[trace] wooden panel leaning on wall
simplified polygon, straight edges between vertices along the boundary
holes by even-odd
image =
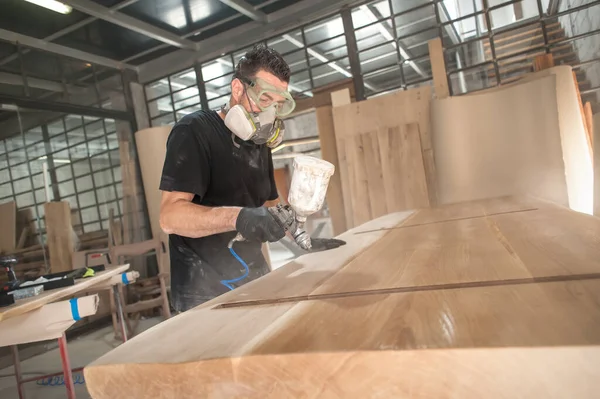
[[[435,170],[431,140],[429,107],[431,95],[430,86],[398,92],[360,102],[338,106],[334,105],[333,111],[335,131],[347,222],[348,227],[356,226],[387,213],[416,208],[427,207],[437,202]]]
[[[357,398],[444,397],[477,398],[532,397],[557,398],[561,397],[596,398],[600,386],[600,219],[545,202],[528,198],[504,197],[386,215],[340,235],[349,244],[336,250],[306,255],[265,276],[168,321],[127,342],[85,368],[86,385],[93,398],[190,398],[213,397],[244,398],[330,397]]]

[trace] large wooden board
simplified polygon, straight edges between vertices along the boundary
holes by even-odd
[[[268,275],[165,322],[132,339],[85,368],[86,384],[93,398],[129,397],[179,398],[216,397],[246,398],[319,397],[369,398],[384,397],[458,397],[462,398],[559,397],[595,398],[600,387],[600,219],[533,199],[497,199],[396,214],[393,220],[384,217],[344,233],[349,245],[331,251],[306,255]]]
[[[0,219],[2,227],[0,230],[0,253],[13,251],[16,246],[16,208],[16,203],[13,201],[1,204],[0,205]]]
[[[348,226],[356,226],[390,212],[426,207],[437,202],[435,178],[435,168],[433,162],[429,118],[430,87],[426,87],[395,93],[361,102],[337,106],[334,100],[333,114],[342,188]]]
[[[158,238],[167,243],[167,237],[160,227],[160,214],[161,192],[159,188],[162,171],[166,154],[166,143],[171,130],[171,126],[161,126],[141,130],[135,133],[136,141],[145,195],[153,238]],[[160,272],[170,274],[169,246],[166,244],[166,252],[160,256],[159,266]]]
[[[432,107],[433,135],[439,186],[440,202],[449,203],[509,195],[526,194],[538,196],[565,205],[569,204],[559,125],[555,83],[553,77],[546,77],[525,84],[478,95],[463,96],[434,101]]]

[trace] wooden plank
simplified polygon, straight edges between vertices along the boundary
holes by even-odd
[[[435,90],[436,95],[438,99],[443,99],[449,97],[450,93],[449,92],[448,81],[445,64],[443,48],[441,38],[436,38],[428,42],[429,54]]]
[[[71,222],[71,215],[69,203],[65,201],[59,202],[50,202],[44,204],[45,217],[46,221],[47,241],[50,259],[50,268],[53,273],[72,270],[72,257],[74,249],[73,234]]]
[[[344,88],[344,89],[337,91],[331,93],[331,103],[333,107],[338,107],[346,105],[351,103],[350,91],[349,88]]]
[[[335,181],[335,176],[339,175],[341,187],[345,218],[345,228],[348,229],[354,226],[353,207],[353,201],[350,188],[349,166],[347,160],[347,155],[345,149],[345,144],[341,135],[336,134],[335,119],[333,119],[334,127],[334,131],[333,132],[336,143],[336,147],[338,154],[338,159],[339,167],[332,177],[334,183]],[[333,113],[333,107],[337,107],[349,104],[350,102],[350,89],[345,89],[340,91],[334,92],[330,94],[332,105],[332,115]]]
[[[383,173],[380,150],[377,132],[372,132],[356,137],[362,141],[360,145],[362,149],[364,158],[364,163],[366,170],[368,185],[368,192],[371,218],[377,218],[385,215],[389,212],[387,208],[387,202],[385,199],[385,189],[383,177]]]
[[[441,206],[434,208],[417,212],[404,226],[410,226],[437,223],[448,221],[489,216],[500,214],[534,210],[539,209],[540,206],[548,206],[548,205],[532,198],[522,197],[508,196],[481,200],[463,202]]]
[[[590,102],[586,102],[584,106],[584,112],[585,122],[587,130],[589,137],[589,142],[592,149],[593,151],[594,145],[594,131],[593,114],[592,107]]]
[[[593,153],[593,142],[592,133],[589,129],[585,112],[579,88],[576,72],[572,70],[572,74],[576,92],[576,96],[580,111],[581,117],[582,118],[589,150],[591,155]],[[593,154],[592,157],[593,160]]]
[[[335,250],[318,253],[306,254],[269,273],[275,278],[267,279],[257,279],[235,289],[235,295],[223,294],[218,301],[205,306],[213,306],[217,303],[225,303],[231,301],[238,301],[241,297],[245,301],[275,300],[296,297],[306,297],[325,281],[346,265],[353,258],[388,233],[387,229],[400,225],[408,220],[413,213],[409,211],[392,214],[376,219],[356,228],[350,230],[337,237],[347,242],[347,244]],[[355,234],[363,229],[371,231],[365,234]]]
[[[369,200],[369,186],[367,178],[367,174],[362,143],[359,137],[354,137],[344,140],[350,187],[350,191],[352,196],[352,208],[353,220],[355,224],[362,224],[372,219],[371,214]]]
[[[327,192],[326,200],[331,217],[334,235],[338,235],[347,230],[344,199],[342,187],[341,170],[333,121],[332,106],[321,106],[316,109],[316,116],[321,148],[321,154],[323,159],[333,164],[335,168],[335,173],[331,176]]]
[[[0,204],[0,219],[2,222],[2,227],[0,230],[0,253],[14,251],[17,243],[16,242],[16,203],[12,201],[6,203]]]
[[[166,154],[166,142],[171,129],[168,125],[141,130],[135,133],[136,143],[141,171],[143,180],[143,184],[153,238],[160,238],[165,242],[169,241],[167,237],[160,227],[160,213],[161,191],[159,190],[160,180]],[[166,254],[162,254],[159,264],[161,273],[169,273],[170,269],[169,251],[168,244]]]
[[[253,398],[310,397],[445,397],[449,391],[458,398],[507,398],[527,391],[527,397],[596,397],[600,384],[600,260],[600,219],[545,202],[509,198],[470,203],[476,213],[456,203],[442,212],[427,209],[380,218],[341,235],[349,244],[331,251],[309,254],[271,273],[167,321],[120,346],[89,365],[84,371],[88,390],[93,398],[198,397],[218,395]],[[407,225],[421,213],[430,213],[420,219],[439,223]],[[444,217],[478,215],[477,217],[448,220]],[[510,213],[487,214],[493,210],[514,210]],[[533,204],[536,210],[522,209]]]
[[[383,179],[386,190],[385,198],[389,212],[425,207],[429,207],[429,200],[418,130],[416,123],[412,125],[382,129],[378,133],[379,145],[381,153],[381,163]]]
[[[27,240],[29,233],[29,228],[27,225],[22,231],[15,249],[23,249]]]
[[[38,296],[17,300],[15,304],[5,307],[0,308],[0,321],[23,314],[55,301],[72,296],[93,286],[108,280],[112,277],[126,271],[130,265],[121,265],[119,266],[110,266],[104,271],[96,273],[94,277],[76,280],[75,285],[63,288],[53,290],[45,291]]]
[[[593,398],[597,395],[600,360],[600,335],[589,332],[600,329],[600,312],[598,308],[600,281],[588,281],[507,287],[486,287],[473,289],[382,295],[274,305],[265,307],[190,311],[160,324],[136,339],[120,346],[85,368],[86,385],[93,399],[99,399],[123,396],[128,398],[209,397],[227,383],[229,396],[251,398],[313,397],[443,397],[451,388],[453,395],[463,398],[512,398],[524,389],[532,397],[566,397]],[[462,348],[484,359],[455,367],[436,368],[429,354],[437,353],[440,358],[453,359]],[[576,346],[582,346],[582,352],[570,360],[567,367],[555,368],[566,361],[564,350],[572,350]],[[175,350],[167,342],[174,342],[181,350]],[[192,331],[206,338],[200,342]],[[543,354],[544,363],[535,357]],[[573,386],[574,380],[584,385]],[[295,381],[292,385],[280,381]],[[370,325],[365,332],[366,319]]]
[[[554,61],[553,54],[549,53],[547,54],[539,55],[535,57],[533,64],[534,72],[537,72],[541,70],[550,68],[555,66]]]
[[[352,183],[349,175],[354,172],[355,167],[349,164],[352,154],[347,154],[349,146],[354,137],[377,131],[386,192],[380,196],[386,199],[387,211],[403,210],[434,204],[437,200],[437,189],[435,169],[430,136],[429,105],[431,93],[429,86],[422,88],[394,93],[365,101],[333,108],[334,120],[340,165],[340,171],[348,226],[354,226],[360,223],[355,220],[350,221],[349,215],[353,214],[358,206],[354,202],[353,194],[348,188]],[[406,125],[415,125],[409,128],[411,132],[407,137],[408,142],[403,138],[399,138],[402,142],[392,149],[388,146],[397,144],[382,136],[389,129],[402,129]],[[402,173],[403,183],[398,183],[394,176],[386,177],[385,173],[389,159],[411,167],[409,168],[396,167],[395,172]],[[388,182],[396,184],[409,184],[394,191],[397,195],[392,197],[388,191]],[[422,186],[426,189],[427,201],[421,201]],[[407,198],[418,192],[418,198]],[[417,179],[422,179],[422,183],[415,184]],[[413,172],[413,165],[420,164]],[[421,187],[416,191],[412,185]],[[398,204],[393,202],[399,200]]]

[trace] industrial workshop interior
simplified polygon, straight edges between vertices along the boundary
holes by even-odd
[[[600,0],[0,0],[0,399],[284,398],[598,398],[600,388],[600,26]]]

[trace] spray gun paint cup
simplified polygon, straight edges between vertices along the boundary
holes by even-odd
[[[293,175],[288,200],[289,203],[296,213],[298,221],[302,223],[306,222],[306,217],[317,212],[322,208],[330,179],[335,170],[334,165],[326,161],[314,157],[306,156],[297,156],[293,162]]]

